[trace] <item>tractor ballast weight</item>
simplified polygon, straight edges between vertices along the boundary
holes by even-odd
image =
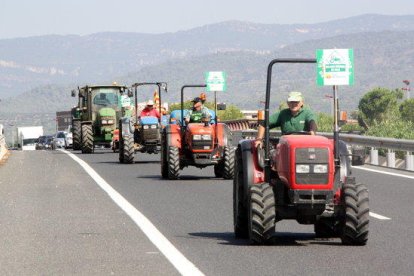
[[[115,85],[89,86],[78,88],[78,106],[72,110],[73,115],[73,137],[75,144],[73,149],[81,149],[82,153],[93,153],[95,146],[103,146],[109,148],[112,144],[112,136],[122,112],[121,103],[121,95],[127,92],[129,97],[129,89],[125,86]],[[75,91],[72,91],[72,96],[76,96]]]
[[[232,133],[226,124],[217,123],[216,112],[210,111],[210,122],[196,123],[190,123],[186,125],[184,119],[186,112],[183,105],[184,101],[183,93],[185,88],[203,88],[207,85],[184,85],[181,90],[181,111],[172,112],[170,124],[164,128],[162,137],[161,160],[161,173],[163,178],[170,179],[177,179],[180,171],[185,167],[190,166],[194,166],[200,168],[204,168],[208,166],[214,166],[214,172],[216,177],[222,177],[226,179],[232,179],[234,174],[234,147],[232,143]]]
[[[276,222],[285,219],[293,219],[302,224],[313,224],[316,237],[340,237],[343,244],[360,245],[365,245],[368,239],[369,213],[369,204],[368,191],[364,184],[357,183],[351,175],[350,155],[345,143],[339,140],[339,133],[334,133],[334,139],[330,139],[317,135],[304,136],[299,133],[291,135],[283,135],[279,138],[270,138],[269,127],[269,109],[272,66],[277,63],[315,63],[316,59],[275,59],[269,65],[267,75],[265,114],[265,130],[264,149],[256,148],[254,140],[241,140],[236,150],[235,165],[235,175],[233,185],[233,202],[234,230],[236,238],[248,238],[252,243],[261,244],[270,242],[276,231]]]
[[[161,144],[162,115],[161,108],[162,105],[161,90],[167,91],[167,83],[163,82],[158,82],[152,83],[147,82],[143,83],[136,83],[131,86],[134,88],[135,100],[135,116],[124,116],[119,122],[119,126],[120,130],[119,135],[119,163],[130,164],[134,162],[135,153],[139,152],[143,153],[156,154],[160,152]],[[156,85],[158,88],[160,120],[159,118],[150,116],[144,117],[139,117],[138,110],[137,87],[146,85]]]

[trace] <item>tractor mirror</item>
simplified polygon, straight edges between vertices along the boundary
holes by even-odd
[[[226,110],[226,104],[224,103],[218,103],[217,106],[217,110]]]
[[[74,97],[76,96],[76,91],[74,90],[71,91],[71,96]]]
[[[353,146],[352,149],[352,166],[360,166],[365,164],[365,147],[361,146]]]

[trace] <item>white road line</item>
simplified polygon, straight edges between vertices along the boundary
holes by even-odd
[[[372,217],[382,220],[390,220],[392,219],[387,217],[371,212],[369,212],[369,215]]]
[[[93,179],[110,197],[137,225],[149,239],[162,253],[179,272],[181,275],[205,275],[180,252],[173,245],[149,220],[114,189],[85,162],[73,154],[65,150],[60,150],[69,155],[74,160],[83,167],[83,168]]]
[[[414,176],[403,175],[401,174],[396,173],[388,172],[381,171],[368,168],[367,168],[356,166],[351,167],[354,169],[364,170],[374,172],[380,173],[388,175],[396,176],[401,177],[412,179],[414,179]]]

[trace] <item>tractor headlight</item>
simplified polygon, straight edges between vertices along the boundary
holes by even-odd
[[[148,125],[144,125],[143,128],[144,129],[148,129],[150,127]]]
[[[328,166],[325,164],[321,165],[323,164],[317,164],[319,165],[314,165],[313,170],[314,173],[327,173],[328,171]]]
[[[110,119],[106,122],[109,124],[114,124],[114,120],[112,119]]]
[[[156,129],[157,127],[157,125],[151,125],[151,127],[150,125],[151,129]]]
[[[201,140],[202,135],[196,134],[198,135],[193,135],[193,140]]]
[[[310,171],[310,167],[309,165],[301,164],[297,164],[296,167],[296,173],[309,173]]]
[[[201,138],[203,140],[211,140],[211,135],[202,135]]]
[[[104,125],[108,124],[108,120],[103,120],[101,121],[102,125]]]

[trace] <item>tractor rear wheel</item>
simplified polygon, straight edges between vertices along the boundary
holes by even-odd
[[[124,136],[123,147],[124,163],[128,164],[132,164],[134,160],[134,151],[135,153],[134,146],[134,140],[132,136],[126,136],[125,138]]]
[[[170,146],[168,149],[168,159],[167,157],[168,163],[168,179],[172,180],[178,178],[179,174],[180,167],[179,150],[177,147]]]
[[[73,123],[73,150],[80,150],[81,148],[81,122],[78,120],[74,120]]]
[[[248,218],[248,214],[246,206],[243,199],[244,199],[243,181],[244,177],[243,172],[243,162],[240,149],[238,149],[236,153],[235,168],[235,176],[233,182],[233,215],[234,229],[235,237],[245,239],[249,238]]]
[[[264,183],[250,186],[249,201],[249,237],[251,241],[255,244],[264,244],[269,242],[273,236],[275,232],[275,200],[273,188],[269,183]]]
[[[167,146],[165,145],[163,145],[161,149],[161,174],[163,179],[167,179],[169,174],[167,173],[169,172],[168,170],[169,166],[167,158]]]
[[[342,223],[341,238],[342,243],[348,245],[365,245],[368,239],[369,221],[369,199],[368,190],[364,184],[346,183],[342,190],[344,206],[345,209]]]
[[[88,124],[84,124],[86,125],[82,125],[82,140],[81,145],[82,149],[82,153],[86,153],[88,154],[93,152],[94,143],[93,142],[93,138],[92,125]]]
[[[233,179],[234,175],[234,167],[235,151],[233,147],[224,147],[224,159],[223,174],[223,178],[226,179]]]
[[[119,161],[120,163],[124,163],[124,141],[122,137],[120,137],[119,144]]]

